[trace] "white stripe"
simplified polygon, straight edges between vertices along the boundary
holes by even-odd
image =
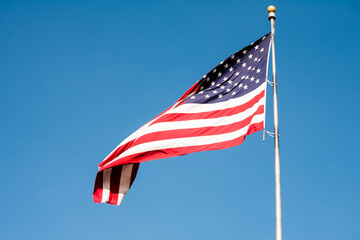
[[[113,152],[117,150],[120,147],[131,141],[141,135],[138,133],[142,132],[142,130],[146,129],[148,125],[149,125],[155,120],[153,120],[149,122],[144,125],[129,136],[118,145],[104,160],[108,158],[109,156],[113,154]]]
[[[180,138],[164,140],[149,142],[137,145],[127,150],[117,157],[108,163],[106,165],[111,163],[119,159],[133,154],[155,150],[173,148],[194,146],[198,146],[212,144],[232,140],[238,137],[242,136],[246,134],[250,125],[256,123],[260,123],[264,121],[264,115],[262,114],[260,115],[255,115],[250,124],[238,130],[228,133],[223,134],[206,136],[194,137]]]
[[[141,134],[142,130],[147,128],[151,123],[155,121],[166,113],[165,111],[164,113],[153,119],[147,123],[145,124],[129,136],[118,145],[105,159],[106,159],[115,151],[120,147],[125,144],[140,136],[141,136]],[[169,110],[173,109],[174,108],[178,105],[179,102],[176,102]]]
[[[103,186],[102,201],[100,202],[105,203],[109,202],[110,188],[110,184],[112,168],[111,168],[103,171]]]
[[[133,165],[135,164],[130,164],[126,165],[123,165],[121,175],[119,187],[119,193],[118,198],[117,205],[121,205],[120,204],[123,198],[128,191],[130,187],[130,185],[132,173]]]
[[[169,122],[161,122],[150,126],[143,131],[141,135],[144,135],[150,133],[161,131],[173,130],[186,129],[190,129],[204,127],[212,127],[226,125],[241,121],[254,114],[260,106],[265,104],[265,100],[263,97],[259,102],[255,104],[250,108],[244,111],[234,115],[208,119],[201,119],[181,121]]]
[[[154,119],[144,125],[120,143],[105,159],[107,159],[115,150],[129,142],[145,134],[143,131],[149,132],[147,128],[152,122],[156,121],[160,117],[170,113],[193,113],[213,111],[218,110],[222,110],[225,108],[229,108],[238,106],[243,104],[249,101],[264,90],[266,86],[266,81],[256,89],[249,93],[241,97],[228,100],[228,101],[218,103],[208,104],[186,104],[175,107],[177,103],[174,104],[172,109],[170,109],[166,112]]]
[[[119,191],[118,197],[117,206],[118,204],[119,206],[122,201],[125,195],[124,193],[120,193]]]
[[[235,107],[246,103],[262,92],[265,88],[266,86],[266,82],[264,82],[257,88],[251,92],[243,96],[237,98],[233,98],[227,101],[216,103],[201,104],[193,103],[189,103],[181,105],[176,108],[172,109],[168,111],[164,115],[172,113],[195,113],[212,111],[221,110],[228,108]]]

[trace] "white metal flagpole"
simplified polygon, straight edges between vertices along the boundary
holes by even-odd
[[[281,197],[280,174],[280,165],[279,144],[279,140],[278,117],[278,113],[277,90],[276,74],[275,51],[274,37],[275,33],[275,18],[276,20],[275,14],[276,8],[273,6],[269,6],[267,10],[269,14],[268,18],[271,23],[271,37],[272,55],[273,87],[273,97],[274,119],[274,137],[275,159],[275,184],[276,218],[276,240],[282,240],[282,227],[281,206]]]

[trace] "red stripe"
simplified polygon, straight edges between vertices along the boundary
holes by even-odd
[[[133,141],[130,141],[125,144],[118,147],[105,159],[101,162],[100,163],[98,166],[100,168],[108,162],[115,158],[132,146],[132,145],[135,140],[131,140]]]
[[[193,136],[200,136],[213,135],[223,133],[230,132],[234,129],[239,129],[245,126],[249,123],[249,118],[251,118],[256,114],[260,114],[264,112],[264,107],[265,106],[261,105],[254,114],[241,122],[235,123],[227,126],[211,127],[198,128],[182,130],[175,130],[161,131],[144,135],[135,140],[133,140],[119,147],[115,150],[104,160],[99,164],[100,169],[102,167],[128,149],[135,146],[149,141],[162,140],[166,139],[186,137]],[[218,117],[233,115],[243,111],[251,107],[257,103],[264,95],[264,91],[263,91],[248,102],[240,106],[223,110],[216,111],[205,113],[208,114],[214,114]],[[180,118],[189,118],[185,120],[190,120],[192,114],[168,114],[171,115],[179,115]],[[198,118],[199,120],[200,116],[196,113],[194,119]],[[235,112],[231,115],[230,112]],[[220,114],[224,113],[224,115]],[[163,120],[159,121],[162,122]]]
[[[119,191],[120,181],[120,179],[122,171],[122,165],[120,165],[112,168],[110,180],[110,187],[109,202],[107,203],[113,204],[117,204]]]
[[[200,81],[198,81],[190,88],[189,88],[177,102],[179,102],[183,100],[190,94],[195,92],[199,89]]]
[[[111,172],[110,183],[110,188],[109,199],[108,203],[111,204],[117,205],[119,194],[120,178],[121,180],[122,169],[124,165],[120,165],[112,168]],[[98,173],[96,178],[94,190],[93,197],[94,202],[99,203],[103,202],[102,201],[103,187],[103,170],[100,170]],[[129,190],[136,177],[139,167],[140,163],[134,163],[133,166],[130,178],[130,181]]]
[[[132,171],[130,184],[129,188],[129,190],[136,177],[139,167],[140,163],[134,163]]]
[[[237,114],[246,110],[254,105],[265,96],[265,91],[263,91],[257,95],[249,101],[241,105],[235,107],[218,110],[214,111],[195,113],[171,113],[165,114],[151,124],[152,125],[156,123],[163,122],[186,121],[184,120],[206,119],[216,118],[220,117],[231,116]]]
[[[115,161],[102,168],[101,171],[119,165],[131,163],[138,163],[158,159],[166,158],[188,154],[193,152],[197,152],[211,150],[216,150],[223,149],[231,147],[238,145],[242,143],[246,136],[258,131],[262,130],[264,122],[259,122],[261,123],[256,123],[249,125],[249,128],[246,134],[242,135],[235,139],[216,143],[204,145],[187,147],[182,147],[166,149],[157,150],[141,153],[139,153],[122,158]]]
[[[132,143],[135,140],[132,140],[118,147],[105,159],[100,163],[98,167],[100,168],[108,162],[115,158],[120,154],[130,147]],[[159,117],[164,114],[175,106],[182,105],[183,103],[183,101],[182,100],[186,98],[186,96],[193,92],[198,91],[196,90],[200,87],[198,85],[199,81],[193,85],[177,102],[167,109],[154,118],[155,119]],[[150,123],[152,121],[151,119]]]
[[[103,202],[102,201],[103,187],[103,172],[101,171],[102,172],[98,172],[96,177],[95,184],[94,188],[93,197],[94,202],[99,203]]]
[[[241,121],[226,125],[220,126],[206,127],[202,127],[189,129],[185,129],[171,130],[155,132],[144,135],[140,137],[134,141],[130,148],[143,143],[154,141],[170,139],[190,137],[201,136],[208,136],[212,135],[223,134],[235,131],[244,127],[250,124],[252,120],[255,115],[264,114],[264,105],[261,105],[252,115]]]

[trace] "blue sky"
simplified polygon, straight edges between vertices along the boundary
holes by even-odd
[[[175,102],[184,92],[213,67],[230,55],[270,31],[266,9],[271,3],[277,6],[276,35],[276,48],[279,103],[281,175],[282,181],[283,238],[296,240],[311,239],[358,239],[360,235],[360,193],[359,154],[360,88],[359,69],[360,1],[208,1],[195,0],[191,1],[0,1],[0,85],[1,173],[2,191],[0,201],[0,239],[186,239],[275,239],[275,215],[273,142],[269,136],[263,144],[261,132],[249,136],[242,145],[230,149],[198,153],[141,164],[138,176],[121,206],[94,203],[91,198],[98,164],[113,148],[131,133]],[[272,97],[268,93],[267,128],[272,131]]]

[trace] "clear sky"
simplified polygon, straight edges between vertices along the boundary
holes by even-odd
[[[171,105],[192,85],[219,62],[270,31],[266,9],[271,3],[277,6],[276,35],[276,50],[278,79],[283,215],[283,238],[295,240],[314,239],[360,239],[360,159],[359,154],[360,122],[360,80],[359,75],[360,1],[324,1],[232,1],[193,0],[189,1],[0,1],[0,107],[1,157],[0,239],[157,239],[275,239],[274,163],[273,142],[269,136],[263,144],[261,132],[249,136],[242,145],[226,150],[197,153],[175,158],[153,161],[141,164],[137,178],[120,207],[92,202],[92,192],[98,164],[119,143],[138,128]],[[272,96],[268,93],[267,128],[272,131]]]

